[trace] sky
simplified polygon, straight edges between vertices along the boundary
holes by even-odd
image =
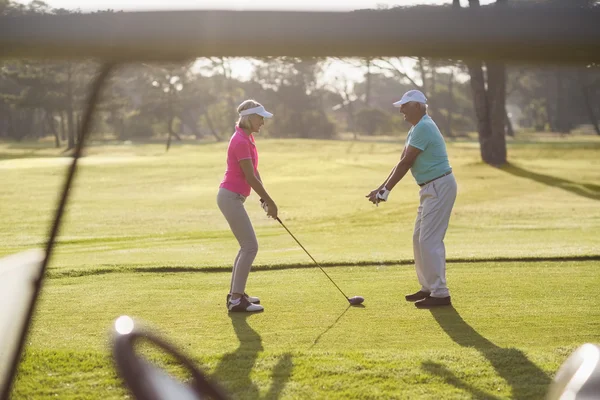
[[[219,9],[242,10],[310,10],[333,11],[345,11],[369,8],[404,6],[419,4],[450,4],[452,0],[337,0],[333,1],[313,0],[167,0],[84,0],[43,0],[53,8],[80,9],[84,11],[103,9],[125,10],[129,11],[177,9]],[[492,0],[481,0],[483,5],[494,1]],[[466,6],[468,0],[461,0],[462,5]],[[16,0],[20,3],[30,3],[26,0]]]

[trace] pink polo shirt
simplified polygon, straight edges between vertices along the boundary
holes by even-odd
[[[250,195],[251,191],[251,187],[246,180],[242,169],[238,161],[251,158],[255,173],[257,173],[258,165],[258,154],[253,135],[246,135],[242,129],[236,126],[235,131],[230,140],[227,153],[227,168],[223,180],[220,185],[220,187],[242,195],[246,197]]]

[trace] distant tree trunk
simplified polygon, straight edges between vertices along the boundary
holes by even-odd
[[[8,120],[7,121],[7,129],[6,131],[7,137],[12,137],[15,129],[15,121],[14,110],[9,109],[7,113]]]
[[[125,121],[123,117],[118,117],[117,123],[118,127],[118,132],[119,138],[125,138],[126,136],[126,130]]]
[[[173,92],[174,88],[171,89],[168,94],[168,107],[169,111],[168,132],[168,136],[166,148],[167,153],[170,147],[172,137],[175,137],[179,141],[181,141],[181,137],[175,132],[174,133],[173,124],[176,117],[174,113],[173,106]]]
[[[371,107],[370,106],[371,94],[371,74],[370,70],[371,66],[371,60],[369,57],[366,62],[367,62],[366,84],[366,90],[365,103],[367,108]]]
[[[19,142],[23,140],[27,135],[31,134],[35,119],[32,111],[27,109],[20,109],[15,112],[16,117],[13,121],[14,125],[13,136],[11,137]]]
[[[339,93],[342,99],[342,106],[346,113],[346,119],[348,130],[353,132],[353,140],[358,140],[358,133],[356,125],[355,114],[355,110],[353,98],[352,94],[350,90],[350,85],[348,81],[344,80],[345,81],[340,81],[342,85],[342,89]]]
[[[436,65],[434,61],[430,61],[431,71],[431,80],[430,95],[435,98],[436,91],[436,87],[437,69]]]
[[[66,123],[64,113],[63,111],[59,111],[61,134],[61,139],[62,141],[66,140]]]
[[[175,116],[174,115],[171,121],[170,135],[176,139],[178,141],[182,141],[182,139],[179,133],[174,130],[172,126],[173,126],[175,121],[177,117]]]
[[[55,146],[56,148],[60,148],[61,144],[59,135],[58,131],[56,127],[54,116],[52,112],[47,112],[46,115],[46,122],[55,139]]]
[[[434,119],[437,118],[436,100],[435,95],[436,73],[436,68],[434,62],[430,60],[431,72],[431,80],[427,75],[427,71],[426,60],[419,56],[417,65],[421,76],[422,84],[419,89],[425,94],[429,106],[429,110],[428,112]]]
[[[557,131],[563,133],[564,127],[562,121],[561,115],[562,115],[559,111],[561,108],[561,102],[562,98],[561,94],[562,90],[562,72],[559,66],[556,72],[556,88],[555,119],[555,127]]]
[[[477,122],[481,156],[483,161],[494,166],[499,166],[506,163],[507,157],[505,131],[506,107],[506,69],[504,63],[494,62],[486,63],[487,71],[487,89],[486,80],[483,71],[483,63],[479,61],[468,61],[467,65],[470,75],[474,106]],[[470,7],[476,8],[480,7],[479,0],[469,0]],[[506,4],[506,0],[497,0],[497,4],[502,5]]]
[[[34,138],[43,138],[48,136],[47,126],[46,119],[46,111],[43,109],[34,109],[32,114],[34,118],[33,135]]]
[[[550,126],[550,130],[553,132],[561,132],[561,114],[557,111],[561,109],[561,92],[562,80],[560,67],[558,67],[553,71],[552,78],[553,76],[554,86],[548,84],[546,88],[546,106],[548,117],[548,122]],[[548,79],[549,83],[552,80]]]
[[[173,125],[174,117],[172,116],[170,116],[168,124],[168,135],[166,147],[166,152],[168,152],[170,148],[171,142],[171,138],[173,134],[172,123]]]
[[[27,109],[23,111],[24,122],[25,122],[24,126],[26,127],[23,131],[22,135],[20,136],[19,140],[21,140],[28,136],[32,136],[34,132],[35,128],[36,116],[35,110]]]
[[[202,138],[202,133],[198,130],[197,121],[189,110],[184,110],[181,119],[182,124],[185,124],[193,133],[197,140],[198,139]]]
[[[356,125],[355,115],[354,104],[353,102],[349,102],[345,107],[347,111],[348,125],[352,128],[353,136],[353,140],[357,141],[358,137],[358,131]]]
[[[490,155],[492,152],[490,148],[491,129],[487,94],[485,86],[485,79],[481,62],[469,61],[467,65],[471,79],[470,82],[473,98],[474,109],[477,122],[477,128],[480,146],[481,158],[486,162],[492,161]]]
[[[451,69],[449,77],[448,89],[449,93],[449,104],[447,110],[448,114],[447,119],[447,136],[453,136],[452,127],[452,123],[454,100],[454,93],[453,91],[454,87],[453,82],[454,84],[454,71],[455,70]],[[461,7],[460,0],[452,0],[452,9],[460,9]]]
[[[446,131],[446,136],[453,137],[452,126],[453,111],[454,101],[454,70],[451,68],[449,75],[448,84],[448,104],[447,108]]]
[[[125,138],[125,124],[124,119],[117,110],[118,109],[114,108],[110,110],[110,117],[111,125],[112,125],[117,136],[120,140],[124,140]]]
[[[490,117],[492,157],[490,164],[497,166],[505,164],[507,159],[506,144],[506,133],[505,129],[506,115],[506,73],[505,64],[498,62],[487,62],[488,72],[488,89],[489,113]]]
[[[514,128],[513,127],[512,122],[509,117],[508,113],[506,110],[505,115],[506,133],[508,136],[513,137],[515,136]]]
[[[586,111],[588,115],[590,121],[597,135],[600,135],[600,129],[597,116],[595,115],[586,82],[586,77],[584,72],[580,70],[578,73],[578,78],[585,105]]]
[[[230,120],[236,120],[237,114],[237,106],[235,105],[233,95],[234,97],[232,82],[232,70],[231,66],[224,57],[220,58],[223,72],[223,76],[225,77],[226,96],[229,107],[228,108],[229,117],[227,118]]]
[[[0,103],[0,138],[6,137],[8,134],[8,126],[9,122],[8,121],[8,111],[3,107],[1,107],[3,105]]]
[[[438,113],[438,109],[435,107],[437,102],[436,91],[436,80],[437,76],[436,65],[434,61],[430,60],[431,75],[429,93],[430,99],[429,97],[428,102],[431,108],[430,113],[432,117],[437,118]]]
[[[424,61],[422,57],[418,57],[418,65],[419,71],[421,75],[422,83],[421,88],[425,95],[428,96],[428,85],[426,73],[424,63]]]
[[[573,68],[557,67],[555,74],[555,86],[553,115],[550,121],[554,120],[554,131],[564,134],[570,133],[575,123],[572,112],[565,112],[565,108],[571,107],[571,102],[565,102],[565,98],[571,97],[574,93],[576,83],[572,82],[572,77],[577,75]]]
[[[570,133],[572,125],[570,118],[570,114],[563,111],[564,103],[565,89],[570,89],[570,84],[565,88],[565,84],[569,81],[565,82],[565,77],[569,77],[574,72],[570,70],[565,71],[564,67],[557,67],[555,74],[555,91],[554,104],[555,104],[551,121],[554,120],[554,131],[561,133]]]
[[[67,109],[68,131],[68,137],[67,150],[72,150],[75,146],[75,126],[73,104],[73,99],[72,76],[72,67],[70,62],[67,71]]]
[[[213,124],[211,119],[208,113],[206,112],[205,111],[204,116],[206,121],[209,128],[211,132],[215,138],[217,142],[221,142],[222,140],[221,138],[215,130],[214,128],[214,124]]]

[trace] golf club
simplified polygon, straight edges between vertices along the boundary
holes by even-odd
[[[339,291],[350,304],[351,305],[359,305],[364,302],[364,298],[360,296],[355,296],[350,298],[347,296],[345,294],[333,280],[324,270],[320,265],[311,255],[298,240],[284,224],[278,216],[276,219],[285,229],[290,235],[306,253],[319,268],[323,272]]]

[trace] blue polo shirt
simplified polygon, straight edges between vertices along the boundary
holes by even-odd
[[[448,158],[445,141],[435,122],[426,114],[417,124],[410,129],[405,143],[422,151],[417,157],[410,170],[418,185],[443,175],[452,170]]]

